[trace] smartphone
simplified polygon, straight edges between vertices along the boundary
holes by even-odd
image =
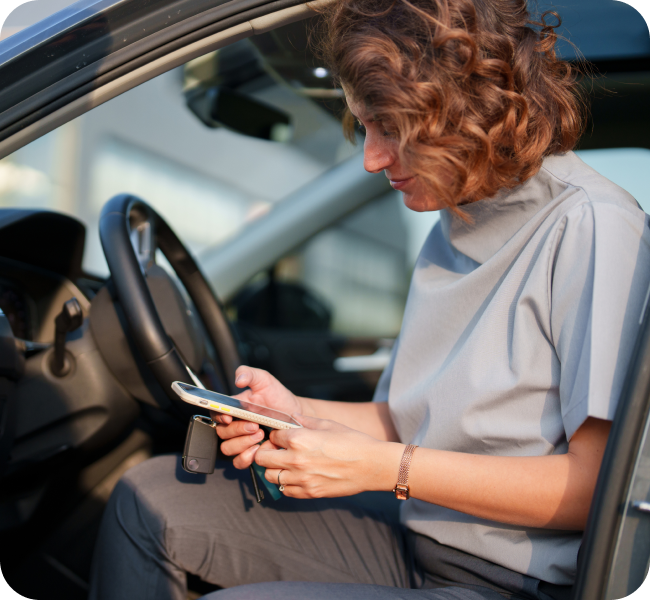
[[[211,391],[199,388],[176,380],[171,386],[174,392],[178,394],[181,399],[188,403],[262,425],[275,429],[287,429],[303,427],[287,413]]]

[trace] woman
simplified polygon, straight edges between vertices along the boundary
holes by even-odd
[[[285,497],[274,506],[242,503],[243,482],[231,469],[201,485],[186,484],[174,474],[177,457],[158,457],[130,471],[119,484],[107,509],[95,560],[93,598],[134,597],[185,598],[185,570],[226,588],[210,598],[429,598],[434,599],[567,598],[575,575],[577,555],[606,441],[634,341],[650,273],[650,238],[644,215],[631,196],[582,163],[571,151],[583,127],[573,72],[554,54],[554,28],[528,22],[525,0],[338,0],[326,17],[326,55],[345,92],[350,113],[365,129],[365,169],[385,173],[413,211],[442,210],[441,218],[424,245],[414,273],[400,336],[372,403],[347,404],[296,397],[265,371],[240,366],[236,383],[245,398],[295,415],[304,429],[273,432],[265,445],[257,425],[218,416],[223,453],[233,456],[236,469],[246,469],[253,461],[266,468],[266,479],[281,486]],[[369,490],[393,491],[403,502],[400,523],[344,499]]]

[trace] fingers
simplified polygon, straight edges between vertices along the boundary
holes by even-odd
[[[304,442],[309,439],[309,434],[308,430],[302,429],[289,429],[285,430],[272,430],[268,438],[277,446],[287,449],[293,448],[295,449],[302,446],[301,441]]]
[[[268,482],[273,483],[273,484],[280,485],[278,477],[281,471],[280,469],[266,469],[264,475]],[[286,485],[286,480],[282,482]],[[284,470],[285,474],[288,471]]]
[[[265,442],[261,444],[261,448],[264,450],[281,450],[282,448],[273,444],[270,440],[266,440]]]
[[[305,415],[295,413],[290,416],[304,427],[309,429],[332,430],[346,427],[334,421],[326,419],[322,419]]]
[[[256,446],[263,440],[263,432],[261,431],[251,436],[239,437],[226,441],[222,442],[221,447],[221,452],[227,456],[238,456],[250,450],[251,447]]]
[[[302,482],[290,471],[286,469],[266,469],[265,473],[265,477],[269,482],[282,487],[281,493],[285,496],[289,497],[305,499],[316,497],[308,491],[302,487]]]
[[[265,478],[270,482],[279,486],[281,485],[286,486],[291,485],[292,478],[290,472],[285,469],[265,469]]]
[[[233,460],[233,465],[238,469],[246,469],[252,464],[257,453],[260,449],[271,450],[279,449],[267,439],[263,444],[254,446],[244,451]]]
[[[243,468],[249,466],[252,461],[254,454],[252,447],[256,447],[264,438],[264,431],[260,429],[258,424],[240,420],[236,420],[227,425],[221,424],[217,424],[217,434],[223,441],[221,444],[221,452],[227,456],[238,456],[238,459],[233,462],[237,468]],[[239,467],[239,463],[244,466]]]
[[[258,424],[247,421],[241,420],[232,421],[232,417],[230,417],[232,422],[224,424],[217,425],[217,433],[222,440],[228,440],[236,437],[245,436],[249,436],[258,432],[260,428]]]
[[[302,443],[310,439],[314,434],[309,432],[309,430],[334,431],[351,431],[348,427],[334,421],[312,417],[295,413],[290,415],[304,427],[302,429],[298,428],[279,430],[273,430],[270,434],[269,438],[275,445],[288,449],[301,447]]]
[[[223,414],[214,411],[210,411],[210,414],[213,421],[217,423],[226,425],[232,422],[233,420],[232,416]]]
[[[268,469],[277,469],[277,470],[290,468],[291,457],[287,451],[277,446],[270,441],[266,441],[255,456],[255,463]]]
[[[238,469],[246,469],[250,467],[253,462],[254,458],[256,454],[259,450],[260,446],[256,444],[243,452],[236,457],[233,461],[233,466]]]

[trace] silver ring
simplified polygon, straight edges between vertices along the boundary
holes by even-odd
[[[285,469],[281,469],[278,474],[278,479],[279,491],[284,491],[284,486],[281,482],[280,480],[280,476],[281,472]]]

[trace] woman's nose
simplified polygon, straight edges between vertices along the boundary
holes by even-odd
[[[378,173],[389,168],[394,164],[395,160],[394,150],[388,142],[393,140],[385,137],[380,137],[373,135],[367,135],[364,144],[364,166],[365,170],[371,173]]]

